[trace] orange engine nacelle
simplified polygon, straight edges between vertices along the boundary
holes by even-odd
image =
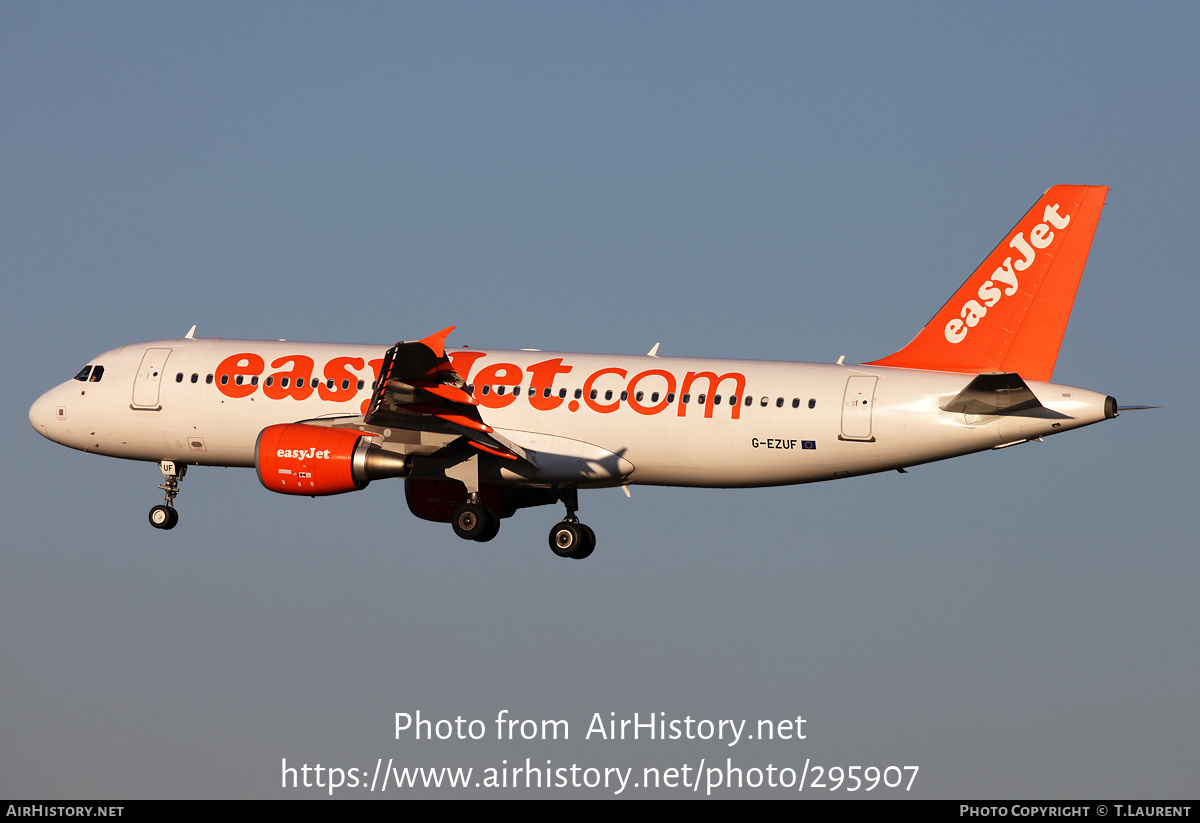
[[[407,475],[409,468],[407,457],[384,451],[371,443],[363,432],[344,429],[303,424],[279,424],[267,427],[259,434],[255,451],[255,465],[261,483],[267,488],[278,493],[314,496],[338,494],[365,488],[371,480],[386,477]]]

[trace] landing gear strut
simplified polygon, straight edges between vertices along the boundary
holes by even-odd
[[[552,528],[549,535],[549,546],[558,557],[581,559],[588,557],[594,551],[596,544],[596,536],[592,529],[579,521],[576,515],[578,505],[577,490],[573,488],[562,491],[561,498],[566,507],[567,513],[563,520]]]
[[[149,517],[150,524],[157,529],[168,530],[173,529],[178,521],[178,513],[172,504],[179,491],[179,483],[184,478],[187,468],[185,464],[178,465],[173,461],[160,461],[158,465],[164,477],[164,482],[157,487],[165,491],[165,504],[155,506],[150,510]]]

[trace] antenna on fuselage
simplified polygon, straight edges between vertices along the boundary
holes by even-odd
[[[194,334],[196,330],[197,326],[194,324],[186,335],[184,339],[194,339]]]

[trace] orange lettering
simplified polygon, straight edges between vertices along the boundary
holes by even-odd
[[[263,385],[264,394],[270,398],[278,400],[290,396],[297,400],[304,400],[311,396],[313,388],[309,381],[315,364],[312,358],[302,355],[290,355],[279,358],[272,362],[271,367],[277,369],[287,364],[291,366],[291,370],[276,372],[271,375],[273,385]],[[282,384],[284,379],[288,380],[289,385],[285,388]]]
[[[337,357],[330,360],[324,367],[323,374],[327,381],[333,381],[333,388],[329,388],[327,383],[322,383],[318,388],[319,397],[324,400],[338,402],[343,402],[352,399],[357,393],[357,387],[358,375],[350,370],[352,368],[356,370],[363,368],[364,362],[362,358],[354,357]],[[347,388],[342,388],[342,382],[346,382]]]
[[[608,404],[601,404],[591,398],[591,390],[594,383],[600,376],[607,374],[617,374],[624,379],[627,375],[627,370],[619,368],[605,368],[594,373],[588,377],[583,386],[583,398],[589,407],[600,413],[613,413],[619,408],[620,400],[618,399]]]
[[[711,418],[713,413],[715,392],[723,381],[730,378],[734,379],[736,384],[734,396],[740,399],[744,393],[745,387],[745,376],[739,373],[727,373],[718,377],[712,372],[688,372],[684,379],[681,389],[681,396],[677,416],[684,417],[686,413],[687,406],[682,399],[682,395],[688,393],[696,380],[703,378],[709,380],[709,388],[706,393],[705,404],[705,418]],[[741,404],[738,403],[732,406],[732,419],[739,419]]]
[[[498,363],[487,366],[476,375],[476,382],[480,385],[518,386],[523,378],[523,371],[514,364]],[[514,394],[498,395],[494,390],[487,394],[475,393],[476,399],[484,406],[490,408],[502,408],[511,404],[516,399]]]
[[[257,390],[257,386],[246,379],[238,386],[236,377],[240,375],[246,378],[260,376],[264,370],[265,364],[262,357],[253,353],[238,353],[225,358],[218,366],[215,372],[216,383],[219,391],[226,396],[233,398],[241,398],[249,396]]]
[[[675,391],[676,382],[674,377],[668,370],[654,369],[639,373],[629,382],[628,389],[629,397],[628,404],[639,414],[650,415],[661,412],[669,403],[667,395]],[[650,376],[662,376],[666,381],[666,387],[662,394],[662,399],[657,403],[651,406],[644,406],[637,398],[637,385],[644,378]]]
[[[563,404],[564,399],[553,395],[553,387],[554,379],[557,375],[566,374],[572,371],[572,367],[562,365],[562,358],[556,358],[528,366],[531,384],[534,391],[529,400],[534,409],[545,411],[552,410]],[[546,389],[551,389],[550,397],[543,396]]]

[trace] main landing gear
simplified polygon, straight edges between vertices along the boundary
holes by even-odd
[[[149,513],[149,521],[152,526],[158,529],[167,530],[173,529],[178,523],[178,513],[173,505],[174,498],[179,494],[179,483],[186,474],[187,465],[178,465],[173,461],[160,461],[158,465],[164,477],[164,483],[158,486],[165,492],[165,504],[154,506]]]
[[[583,559],[591,555],[596,545],[596,535],[592,529],[579,521],[576,512],[578,507],[577,490],[573,488],[559,491],[559,498],[566,506],[566,515],[562,521],[554,525],[549,534],[549,546],[558,557]],[[468,493],[466,502],[458,507],[452,515],[451,524],[455,533],[461,538],[483,543],[491,540],[499,533],[500,517],[488,506],[483,503],[478,493]]]
[[[564,520],[552,527],[549,536],[549,546],[557,556],[566,558],[583,559],[591,555],[596,545],[596,535],[592,529],[578,520],[576,513],[578,507],[577,490],[573,488],[564,491],[561,498],[567,509]]]
[[[500,518],[489,508],[480,502],[478,493],[468,494],[468,501],[457,509],[453,515],[452,526],[456,534],[461,538],[478,542],[486,542],[492,540],[498,533],[500,525]]]

